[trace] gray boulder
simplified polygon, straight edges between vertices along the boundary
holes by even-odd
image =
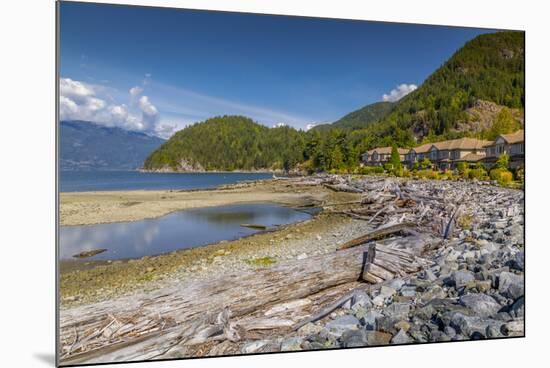
[[[333,336],[337,338],[341,337],[346,331],[351,330],[357,330],[360,324],[359,320],[355,317],[351,315],[343,315],[333,320],[326,324],[325,329],[328,333],[328,334]]]
[[[393,337],[391,341],[392,344],[406,344],[411,342],[411,339],[403,329],[402,329],[394,336]]]
[[[522,296],[513,303],[510,307],[509,313],[512,317],[517,318],[523,318],[525,313],[525,304],[524,297]]]
[[[523,271],[524,271],[525,263],[525,255],[524,251],[523,251],[516,253],[514,256],[513,263],[513,267],[518,270]]]
[[[372,306],[372,301],[369,295],[364,291],[356,291],[354,297],[352,298],[351,305],[352,309],[356,309],[360,307],[367,308],[373,307]]]
[[[401,319],[408,319],[408,315],[411,308],[410,304],[408,303],[396,303],[394,302],[386,307],[383,311],[383,315],[384,314],[391,317]]]
[[[397,291],[398,290],[402,289],[401,288],[405,283],[405,281],[401,279],[398,278],[394,279],[387,285]]]
[[[376,328],[376,320],[381,317],[383,316],[380,312],[373,310],[369,310],[364,316],[361,320],[361,322],[365,327],[368,330],[375,330]]]
[[[301,345],[304,340],[302,337],[292,337],[285,339],[282,341],[280,350],[283,351],[295,351],[302,350],[302,346]]]
[[[501,309],[501,305],[495,301],[495,299],[488,295],[484,294],[467,294],[460,297],[460,303],[464,306],[474,311],[477,316],[484,317],[490,316],[495,314]]]
[[[463,270],[457,270],[459,271],[454,271],[451,275],[450,279],[456,288],[460,288],[465,286],[469,283],[475,280],[475,277],[473,273],[469,271]]]
[[[501,294],[512,299],[516,299],[524,295],[524,279],[523,275],[517,275],[510,272],[502,272],[499,276],[499,284],[498,289]]]
[[[362,329],[357,330],[349,330],[344,333],[340,339],[343,347],[362,347],[367,345],[367,331]]]
[[[256,340],[254,341],[248,342],[243,345],[240,351],[244,354],[249,354],[259,352],[263,352],[267,351],[265,349],[269,347],[271,341],[267,340]]]
[[[408,297],[412,297],[416,296],[416,286],[408,285],[401,287],[400,294],[403,296]]]
[[[490,326],[494,327],[499,330],[504,322],[491,319],[487,318],[487,319],[475,316],[466,316],[461,313],[455,313],[452,317],[450,325],[456,330],[463,335],[470,337],[477,336],[482,337],[486,337],[487,328]]]

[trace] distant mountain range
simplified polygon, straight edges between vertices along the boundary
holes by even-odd
[[[60,170],[131,170],[141,168],[147,156],[165,142],[163,139],[138,132],[129,131],[114,127],[108,127],[85,121],[61,121],[60,126]]]

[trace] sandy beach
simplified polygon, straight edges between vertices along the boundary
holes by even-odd
[[[325,188],[318,186],[297,187],[291,186],[284,181],[269,180],[232,185],[212,190],[200,190],[178,191],[167,190],[157,191],[152,190],[126,191],[80,192],[60,193],[60,226],[83,225],[118,222],[133,221],[162,216],[175,211],[193,208],[218,206],[236,204],[267,202],[277,203],[292,206],[298,206],[322,201],[328,199],[331,192]]]

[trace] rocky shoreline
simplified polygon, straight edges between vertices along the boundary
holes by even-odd
[[[170,326],[159,346],[177,336],[180,342],[159,356],[157,352],[150,356],[169,357],[204,356],[322,349],[524,336],[524,191],[496,187],[474,182],[451,182],[372,177],[332,177],[290,179],[284,183],[289,191],[320,187],[328,188],[337,197],[323,200],[325,211],[315,219],[283,228],[279,231],[216,245],[187,263],[175,262],[158,282],[147,283],[132,294],[98,303],[86,297],[75,304],[67,299],[61,314],[63,327],[77,323],[84,331],[86,322],[73,320],[87,313],[95,326],[105,311],[120,318],[148,300],[159,300],[151,310],[166,310],[163,323]],[[314,257],[328,257],[349,241],[373,230],[397,222],[407,223],[416,220],[417,228],[371,242],[381,246],[417,249],[416,257],[420,257],[430,265],[420,271],[391,276],[386,281],[374,283],[349,282],[307,297],[270,304],[241,316],[233,315],[229,325],[238,328],[270,322],[269,328],[235,338],[224,327],[222,335],[206,336],[202,339],[180,340],[186,319],[168,307],[172,301],[180,300],[184,288],[213,280],[220,275],[245,275],[256,270],[283,269],[286,264],[297,265]],[[300,322],[309,318],[328,308],[327,312],[304,324]],[[65,330],[66,341],[73,341],[71,330]],[[273,258],[275,264],[252,261]],[[84,345],[79,353],[85,356],[90,353]],[[300,327],[288,329],[288,324],[272,327],[284,322]],[[181,321],[173,325],[170,318]],[[230,304],[225,307],[230,311],[234,307]]]
[[[249,342],[241,347],[241,352],[304,350],[382,345],[469,340],[524,336],[524,258],[524,212],[522,192],[474,184],[459,183],[490,194],[487,198],[467,203],[474,218],[474,224],[464,224],[445,245],[430,255],[433,265],[418,274],[403,278],[396,278],[372,292],[358,288],[352,298],[324,319],[303,326],[295,335],[274,341],[266,340]],[[444,190],[451,190],[455,184],[449,183]],[[434,181],[427,186],[438,185]]]

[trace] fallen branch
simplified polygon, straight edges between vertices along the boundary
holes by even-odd
[[[338,250],[342,250],[358,246],[366,243],[373,240],[379,239],[386,236],[394,234],[406,229],[412,228],[416,226],[416,224],[411,222],[405,222],[387,226],[384,225],[371,232],[368,233],[362,236],[351,240],[345,243],[338,248]]]

